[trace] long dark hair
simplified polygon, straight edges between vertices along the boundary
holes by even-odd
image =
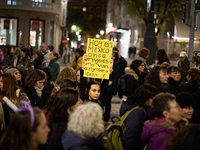
[[[165,50],[166,49],[159,49],[158,51],[157,49],[156,56],[157,60],[158,58],[158,63],[156,64],[161,64],[165,62],[168,62],[170,65],[170,61]]]
[[[142,85],[135,90],[133,94],[129,97],[128,98],[126,102],[129,105],[138,104],[140,106],[144,106],[146,101],[150,99],[151,98],[155,97],[155,95],[159,93],[158,89],[152,85],[148,84],[144,84]]]
[[[55,100],[55,102],[50,111],[50,121],[51,119],[54,123],[61,122],[67,122],[68,120],[69,115],[68,111],[67,111],[69,107],[71,107],[75,105],[79,99],[80,95],[78,91],[75,89],[68,88],[64,88],[64,89],[58,91],[58,92],[54,100]]]
[[[138,67],[144,62],[141,60],[136,60],[138,59],[134,60],[133,60],[130,66],[130,68],[136,72],[138,75],[139,73]]]
[[[159,79],[159,74],[160,70],[162,70],[167,71],[167,67],[166,67],[162,65],[158,65],[154,66],[154,67],[149,73],[146,78],[145,83],[148,84],[154,85],[157,89],[162,91],[161,88],[162,90],[161,84],[160,77]]]
[[[10,73],[5,73],[7,74],[2,74],[0,77],[2,77],[3,83],[3,88],[4,90],[0,92],[0,101],[2,101],[2,99],[5,95],[6,96],[12,101],[13,100],[18,100],[18,98],[16,94],[16,90],[18,89],[22,90],[21,89],[18,85],[18,83],[14,75]]]

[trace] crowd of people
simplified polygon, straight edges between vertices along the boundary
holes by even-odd
[[[165,150],[181,149],[187,140],[193,142],[194,147],[190,146],[184,146],[188,149],[199,149],[199,144],[189,138],[191,134],[198,136],[199,129],[199,125],[191,125],[200,123],[200,85],[200,69],[183,66],[188,60],[184,52],[180,52],[180,61],[177,66],[172,66],[168,57],[164,49],[159,49],[156,53],[157,63],[153,65],[146,62],[149,56],[150,51],[143,47],[135,56],[135,58],[128,67],[127,62],[120,54],[118,48],[114,47],[110,64],[110,75],[109,79],[101,79],[87,78],[83,76],[84,72],[85,62],[87,59],[87,55],[83,46],[75,50],[75,56],[70,65],[66,67],[61,71],[59,61],[60,55],[51,48],[51,52],[44,42],[39,50],[33,51],[28,47],[22,46],[14,49],[10,46],[4,46],[0,51],[0,128],[0,149],[5,150],[21,149],[22,150],[63,150],[75,150],[79,149],[88,150],[104,150],[106,148],[102,141],[105,129],[110,124],[111,101],[113,96],[117,96],[119,84],[118,80],[126,74],[125,82],[127,99],[123,100],[120,109],[120,116],[137,106],[143,109],[135,109],[129,114],[124,123],[126,127],[122,140],[123,146],[125,150],[130,150],[134,149],[141,150],[145,149],[150,150]],[[10,103],[4,100],[6,96]]]

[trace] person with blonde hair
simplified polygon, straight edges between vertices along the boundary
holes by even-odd
[[[76,79],[76,73],[74,69],[70,67],[67,67],[65,68],[59,73],[55,82],[55,86],[53,90],[52,89],[52,94],[59,90],[60,89],[60,85],[63,79],[68,79],[66,78],[76,81],[77,77]]]
[[[104,127],[102,119],[102,113],[103,115],[102,109],[98,104],[92,103],[87,103],[83,105],[78,107],[70,116],[70,120],[69,120],[67,129],[64,133],[62,139],[62,143],[64,150],[75,150],[80,149],[99,150],[106,150],[106,149],[102,143],[98,140],[98,136],[104,131]]]

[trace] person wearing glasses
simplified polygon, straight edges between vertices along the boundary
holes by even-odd
[[[126,79],[127,79],[126,82],[127,96],[129,96],[134,93],[134,92],[137,88],[138,87],[144,83],[145,75],[144,70],[145,66],[144,68],[144,62],[141,60],[135,60],[131,63],[130,67],[126,67],[125,69],[125,73],[128,75]]]
[[[147,144],[147,149],[150,150],[164,150],[166,144],[173,134],[177,132],[179,128],[177,126],[177,122],[178,124],[181,120],[181,116],[180,107],[178,103],[176,102],[176,98],[173,94],[167,93],[160,93],[154,97],[153,100],[152,107],[152,111],[155,116],[155,120],[148,120],[144,123],[143,128],[143,130],[141,136],[143,142]]]

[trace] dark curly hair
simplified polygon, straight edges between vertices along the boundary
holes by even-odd
[[[161,88],[162,90],[161,84],[160,77],[159,79],[159,74],[160,70],[166,71],[167,73],[167,67],[162,65],[156,65],[156,66],[152,68],[152,69],[147,76],[145,82],[146,84],[150,84],[155,86],[158,90],[162,91]]]

